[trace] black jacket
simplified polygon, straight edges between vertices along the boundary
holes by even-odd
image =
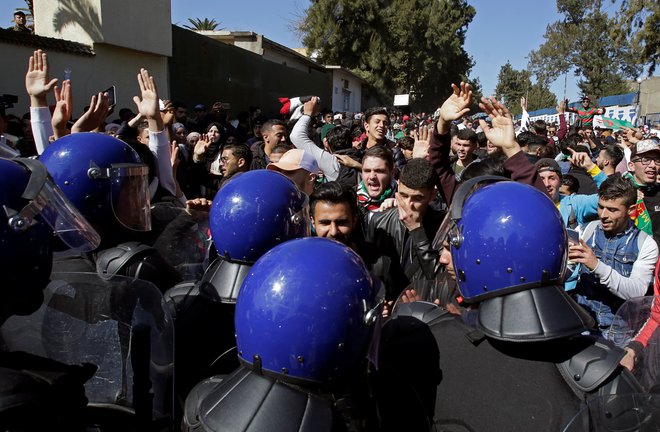
[[[389,300],[393,300],[413,281],[434,279],[439,252],[432,247],[432,241],[444,215],[428,206],[421,227],[409,232],[399,217],[398,208],[393,208],[381,213],[374,213],[367,225],[366,234],[366,239],[391,259],[390,270],[395,289],[388,292],[386,296]]]

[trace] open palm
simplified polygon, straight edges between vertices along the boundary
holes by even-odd
[[[449,122],[459,119],[470,111],[470,106],[472,102],[472,96],[471,85],[461,82],[459,87],[454,84],[452,84],[453,93],[442,105],[440,109],[440,116],[444,121]]]

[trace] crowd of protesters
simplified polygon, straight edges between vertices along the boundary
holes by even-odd
[[[507,108],[492,98],[482,100],[481,107],[487,117],[476,120],[468,115],[472,96],[469,85],[453,86],[453,94],[433,112],[412,113],[384,107],[370,108],[356,114],[324,110],[318,98],[307,98],[282,118],[267,118],[257,106],[233,116],[230,105],[219,101],[209,106],[178,101],[160,100],[160,123],[145,115],[137,97],[135,109],[109,106],[107,93],[94,94],[84,112],[71,105],[72,82],[49,80],[47,55],[39,50],[30,59],[25,83],[31,103],[30,112],[19,117],[0,111],[0,144],[3,156],[39,156],[52,141],[73,133],[94,132],[119,138],[137,151],[160,181],[153,201],[168,199],[180,207],[208,210],[218,191],[243,172],[266,169],[282,173],[309,197],[313,234],[334,239],[352,248],[362,258],[370,272],[383,283],[386,306],[382,314],[387,317],[396,301],[416,300],[418,283],[435,280],[441,270],[455,277],[447,244],[433,241],[459,185],[480,175],[500,176],[535,187],[553,201],[569,234],[568,267],[565,289],[597,322],[591,332],[607,337],[618,309],[627,300],[660,292],[658,281],[658,243],[660,239],[660,140],[646,129],[593,129],[593,115],[598,113],[585,96],[577,123],[567,124],[567,102],[558,105],[559,124],[528,120],[525,115],[517,125]],[[622,364],[632,371],[651,341],[658,339],[659,312],[654,309],[638,336],[626,343]],[[450,283],[436,292],[437,299],[454,314],[466,314],[469,310]],[[145,82],[151,78],[143,69],[137,80]],[[658,385],[658,378],[646,386]]]

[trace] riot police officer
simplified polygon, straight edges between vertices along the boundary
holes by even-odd
[[[167,292],[166,296],[175,316],[177,335],[178,394],[183,401],[191,388],[201,380],[217,373],[229,373],[239,366],[235,350],[234,323],[235,303],[242,283],[255,261],[274,246],[291,239],[308,236],[310,231],[309,206],[307,196],[298,190],[293,182],[283,175],[273,171],[257,170],[236,175],[221,188],[213,201],[209,216],[209,225],[214,247],[218,256],[205,272],[201,280],[182,283]]]
[[[444,247],[440,260],[455,277],[460,295],[469,308],[459,316],[431,303],[417,302],[401,304],[383,330],[380,376],[378,388],[379,410],[386,430],[445,430],[458,431],[521,430],[560,431],[581,408],[584,401],[596,396],[638,392],[640,387],[633,377],[619,366],[622,350],[580,334],[593,325],[593,321],[563,290],[567,240],[559,213],[550,200],[540,192],[529,186],[496,178],[481,177],[470,180],[460,187],[436,238]]]
[[[31,314],[40,307],[43,299],[42,291],[49,282],[54,244],[61,248],[75,248],[81,251],[88,251],[97,247],[100,241],[99,235],[67,199],[49,177],[44,166],[36,160],[18,158],[10,160],[0,158],[0,273],[2,280],[1,286],[3,298],[0,304],[0,326],[13,316]],[[4,352],[0,353],[0,429],[16,430],[74,429],[80,425],[79,413],[86,403],[83,385],[94,373],[93,365],[70,365],[23,352]],[[6,348],[7,340],[2,340],[1,347]]]
[[[369,420],[363,416],[367,399],[362,387],[368,352],[372,339],[373,330],[378,327],[379,305],[374,303],[375,296],[371,277],[361,259],[349,248],[333,240],[322,238],[304,238],[289,241],[273,248],[257,261],[243,282],[236,306],[236,340],[241,367],[228,376],[209,379],[199,384],[188,396],[184,419],[185,430],[214,431],[252,431],[267,429],[273,431],[327,431],[365,428]]]

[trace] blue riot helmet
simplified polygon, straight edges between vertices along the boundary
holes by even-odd
[[[67,247],[83,251],[90,251],[99,246],[100,238],[98,234],[68,200],[49,176],[43,164],[36,160],[17,158],[10,160],[0,158],[0,273],[2,277],[2,288],[11,290],[3,302],[3,312],[20,313],[16,310],[7,310],[7,302],[11,300],[14,304],[8,308],[22,307],[19,298],[29,297],[41,291],[48,283],[52,262],[52,241],[54,232]]]
[[[449,212],[436,237],[435,244],[445,241],[449,243],[456,280],[460,294],[467,303],[479,303],[478,327],[488,336],[508,340],[544,340],[576,334],[592,325],[592,320],[563,290],[563,280],[567,256],[567,236],[560,214],[552,201],[544,194],[532,186],[493,176],[485,176],[472,179],[463,184],[456,193]]]
[[[308,197],[298,190],[294,183],[282,174],[267,170],[255,170],[236,175],[221,188],[214,198],[209,217],[211,233],[215,247],[219,255],[228,261],[252,263],[273,247],[285,241],[310,235],[310,223]]]
[[[315,237],[292,240],[275,247],[256,262],[245,279],[236,303],[235,324],[239,360],[247,367],[292,383],[333,386],[346,380],[366,356],[373,326],[380,313],[374,303],[372,280],[360,257],[349,248],[333,240]]]
[[[90,222],[106,227],[111,226],[118,222],[125,228],[138,231],[147,231],[151,229],[150,198],[148,179],[148,167],[142,163],[137,153],[127,144],[120,140],[104,134],[94,133],[76,133],[61,138],[52,143],[43,153],[40,158],[57,184],[70,200]]]

